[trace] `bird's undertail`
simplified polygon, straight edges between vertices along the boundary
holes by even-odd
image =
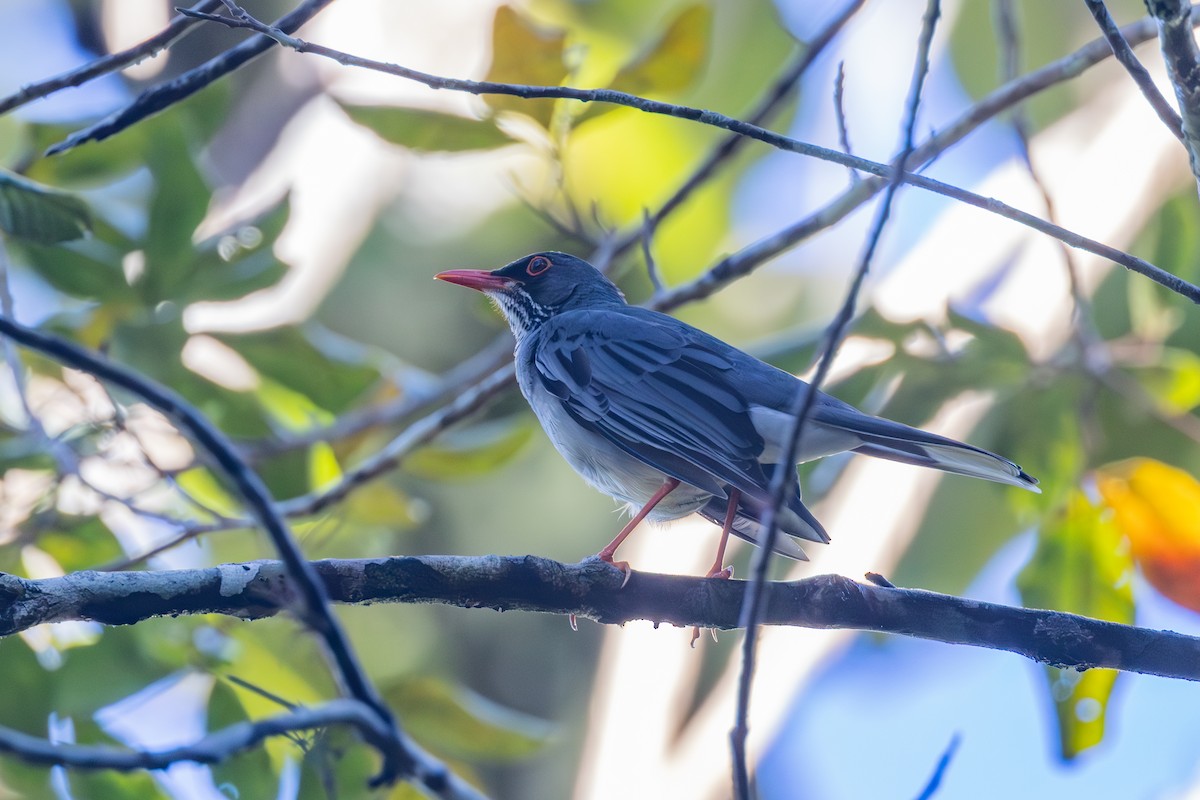
[[[773,544],[773,552],[797,560],[807,561],[808,557],[795,538],[827,544],[831,539],[821,524],[811,513],[803,503],[797,482],[790,490],[788,498],[777,519],[778,531]],[[739,497],[738,512],[730,533],[759,547],[765,535],[765,530],[762,521],[769,500],[766,496],[759,497],[743,494]],[[715,496],[698,512],[717,526],[723,525],[727,510],[727,498]],[[764,465],[769,476],[775,465]]]
[[[858,447],[854,448],[854,452],[908,464],[932,468],[951,473],[1017,486],[1040,494],[1036,479],[1026,473],[1016,464],[991,452],[965,444],[929,435],[930,441],[918,441],[888,437],[870,438]]]

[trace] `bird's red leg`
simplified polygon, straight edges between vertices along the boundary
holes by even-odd
[[[733,572],[732,567],[724,567],[723,563],[730,533],[737,516],[737,511],[741,493],[737,488],[731,488],[729,492],[729,499],[727,513],[723,525],[716,557],[712,566],[706,575],[707,578],[731,579]],[[700,635],[700,630],[699,626],[694,626],[692,632],[691,645],[693,648]],[[714,641],[716,640],[716,629],[711,629]]]
[[[611,542],[597,554],[600,559],[614,565],[625,573],[625,582],[629,580],[630,570],[628,562],[614,562],[615,552],[620,545],[657,505],[664,498],[680,484],[679,480],[669,477],[643,507],[624,527]]]
[[[731,488],[729,494],[729,500],[727,513],[724,522],[715,561],[705,577],[710,578],[719,578],[728,579],[732,577],[733,571],[731,567],[725,567],[723,563],[729,538],[737,513],[741,492],[735,488]]]

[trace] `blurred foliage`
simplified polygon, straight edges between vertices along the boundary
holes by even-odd
[[[1097,472],[1097,485],[1104,502],[1112,511],[1114,525],[1128,540],[1133,557],[1149,582],[1166,597],[1193,611],[1200,611],[1200,518],[1200,483],[1189,473],[1153,459],[1137,458],[1101,467]]]
[[[289,143],[293,118],[322,87],[295,88],[266,68],[224,81],[112,138],[48,159],[40,154],[80,125],[0,116],[0,233],[41,326],[92,347],[172,388],[238,440],[277,498],[301,497],[330,486],[383,448],[414,415],[352,431],[306,437],[402,397],[424,412],[439,371],[477,353],[502,327],[478,297],[443,292],[429,277],[442,265],[495,266],[513,255],[545,249],[584,249],[668,199],[725,134],[713,129],[604,104],[489,94],[465,109],[348,101],[331,85],[347,126],[371,130],[403,168],[390,200],[356,221],[362,240],[311,319],[240,332],[195,330],[184,322],[190,308],[287,295],[289,238],[302,225],[299,196],[283,193],[219,233],[210,220],[249,175],[232,170],[230,152],[264,165]],[[943,482],[894,580],[958,593],[1015,534],[1036,527],[1038,548],[1018,580],[1024,603],[1125,622],[1134,620],[1130,553],[1152,585],[1177,602],[1200,611],[1193,583],[1200,557],[1190,510],[1200,505],[1200,454],[1179,442],[1200,401],[1200,325],[1175,296],[1139,277],[1115,270],[1103,280],[1080,324],[1095,329],[1094,353],[1076,341],[1038,365],[1017,334],[952,308],[941,322],[897,322],[868,307],[852,332],[883,355],[830,389],[865,410],[919,426],[956,398],[979,392],[993,401],[970,441],[1012,457],[1043,482],[1041,497],[954,477]],[[0,570],[38,576],[105,566],[206,525],[224,530],[190,538],[150,567],[270,557],[259,535],[239,527],[244,510],[226,485],[163,420],[42,358],[25,353],[16,368],[45,430],[29,424],[11,379],[0,382],[0,472],[7,503],[0,538]],[[508,787],[511,796],[557,796],[578,747],[567,719],[583,719],[597,638],[555,619],[503,619],[383,606],[343,614],[373,676],[414,737],[476,783]],[[397,552],[522,552],[577,559],[613,534],[612,505],[581,484],[551,452],[518,398],[507,395],[475,423],[451,430],[330,510],[293,523],[309,556],[374,556]],[[494,82],[605,87],[736,115],[747,111],[799,45],[767,0],[732,3],[534,0],[495,8],[480,74]],[[44,736],[51,715],[72,720],[79,741],[109,742],[93,715],[161,680],[195,671],[218,676],[203,708],[208,730],[334,696],[318,645],[285,618],[254,622],[195,618],[154,620],[132,629],[68,628],[0,641],[7,690],[0,694],[0,724]],[[298,769],[300,797],[413,797],[411,786],[372,794],[363,788],[379,764],[351,732],[340,729],[271,742],[206,772],[221,791],[245,797],[274,796],[284,770]],[[727,163],[658,228],[652,250],[665,281],[694,278],[745,236],[730,221],[737,191],[766,148],[751,145]],[[745,338],[775,336],[759,353],[786,370],[807,369],[819,343],[813,306],[776,273],[730,324],[711,301],[682,312],[706,328],[727,324]],[[1104,734],[1115,673],[1046,670],[1064,758],[1096,745]],[[1152,216],[1131,249],[1187,280],[1200,278],[1200,238],[1192,190],[1167,200]],[[988,3],[967,3],[958,11],[948,42],[962,85],[976,97],[995,87],[998,56]],[[1081,6],[1018,2],[1025,66],[1041,65],[1094,36]],[[445,205],[487,158],[517,163],[506,202]],[[68,782],[76,797],[159,797],[166,791],[148,775],[71,774]],[[46,797],[49,772],[2,759],[0,793]],[[1093,75],[1035,98],[1030,110],[1037,128],[1064,117]],[[804,466],[807,496],[818,497],[835,483],[845,460]],[[650,291],[640,255],[622,258],[615,273],[634,299]],[[1094,473],[1104,505],[1093,505],[1081,491],[1098,465],[1134,457]],[[296,104],[284,111],[265,103],[258,80]],[[199,344],[218,354],[207,364],[184,356]],[[770,125],[786,131],[793,110],[786,104]],[[553,776],[537,785],[530,764]],[[1119,18],[1139,5],[1114,3]],[[778,334],[783,320],[804,332]]]
[[[1095,506],[1079,491],[1059,513],[1045,520],[1039,531],[1037,550],[1017,579],[1025,607],[1054,609],[1119,623],[1133,624],[1134,606],[1131,580],[1132,562],[1118,530],[1103,507]],[[1118,673],[1109,669],[1076,670],[1047,665],[1044,669],[1056,711],[1061,755],[1066,760],[1073,759],[1083,751],[1100,743],[1103,739],[1107,707]]]

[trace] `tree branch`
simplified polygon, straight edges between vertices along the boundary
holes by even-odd
[[[407,556],[377,559],[335,559],[310,562],[333,602],[357,604],[388,602],[445,604],[460,607],[570,614],[611,625],[642,619],[684,627],[696,626],[729,629],[737,628],[746,582],[635,572],[622,589],[623,573],[593,558],[572,565],[533,556]],[[920,590],[862,584],[838,575],[820,575],[793,582],[770,582],[766,588],[762,624],[888,632],[928,640],[1006,650],[1040,662],[1083,669],[1103,667],[1200,682],[1200,638],[1118,624],[1060,612],[1018,608]],[[108,625],[134,624],[155,616],[218,613],[250,620],[272,616],[285,607],[291,591],[281,562],[266,560],[201,569],[126,573],[80,572],[38,581],[0,573],[0,636],[8,636],[38,624],[86,619]]]

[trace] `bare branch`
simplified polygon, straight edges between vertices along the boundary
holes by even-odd
[[[407,556],[375,559],[334,559],[311,562],[333,601],[343,603],[436,603],[460,607],[575,615],[609,625],[644,619],[681,627],[737,628],[747,582],[634,572],[623,589],[623,573],[594,558],[572,565],[533,556]],[[1157,631],[1053,611],[1024,609],[921,590],[868,585],[835,575],[818,575],[798,581],[768,583],[762,624],[893,633],[916,638],[1009,651],[1040,662],[1083,669],[1103,667],[1200,682],[1200,638],[1167,631]],[[191,570],[151,571],[119,574],[85,571],[38,581],[0,573],[0,636],[10,635],[37,624],[87,619],[107,625],[132,625],[155,616],[218,613],[249,620],[271,616],[285,608],[289,592],[286,567],[278,561],[258,561]]]

